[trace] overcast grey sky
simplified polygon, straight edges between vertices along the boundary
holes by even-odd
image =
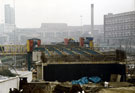
[[[95,4],[95,24],[103,24],[103,15],[109,13],[119,13],[131,11],[135,10],[135,0],[92,0],[94,1],[90,0],[15,0],[16,12],[16,23],[17,27],[40,27],[41,23],[63,23],[68,23],[68,25],[79,25],[81,24],[81,20],[80,15],[82,15],[83,24],[90,24],[90,4],[93,3]],[[13,0],[0,0],[0,23],[4,22],[4,8],[3,10],[4,4],[11,4],[13,7]]]

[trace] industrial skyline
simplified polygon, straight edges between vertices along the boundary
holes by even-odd
[[[93,3],[94,3],[95,9],[95,24],[103,24],[103,15],[109,13],[113,13],[115,14],[124,12],[133,11],[135,6],[134,5],[134,0],[112,0],[96,0],[92,1],[88,0],[56,0],[58,1],[50,0],[15,0],[16,14],[16,25],[19,27],[39,27],[41,23],[67,23],[70,25],[79,25],[81,24],[80,15],[84,16],[83,17],[82,24],[90,24],[90,19],[91,15],[90,4]],[[0,11],[1,9],[0,16],[0,23],[2,23],[4,18],[4,11],[3,6],[6,4],[11,4],[11,6],[15,6],[13,4],[13,0],[0,0]]]
[[[0,93],[68,93],[109,93],[107,92],[114,93],[118,92],[125,93],[130,93],[135,91],[135,0],[0,0]]]

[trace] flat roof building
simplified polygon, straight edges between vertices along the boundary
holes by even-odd
[[[127,43],[129,46],[128,42],[129,44],[129,41],[131,46],[131,43],[135,45],[135,42],[133,42],[135,39],[135,11],[131,11],[129,12],[128,12],[116,14],[109,13],[108,15],[104,15],[104,37],[108,44],[109,45],[119,45],[121,47],[123,44],[126,48]]]
[[[5,23],[8,24],[15,24],[15,12],[14,8],[13,8],[8,4],[6,4],[5,7]]]

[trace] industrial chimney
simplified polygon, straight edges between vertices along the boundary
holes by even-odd
[[[91,4],[91,31],[93,35],[94,27],[94,4]]]

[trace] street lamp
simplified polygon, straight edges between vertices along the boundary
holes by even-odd
[[[83,35],[83,17],[84,16],[80,15],[81,27],[81,32]]]
[[[16,24],[15,21],[15,0],[13,0],[14,11],[14,46],[16,44],[15,39],[16,39],[15,36],[16,25],[15,24]]]
[[[15,33],[16,27],[15,23],[16,25],[15,20],[15,0],[13,0],[14,12],[14,42],[13,40],[14,44],[14,47],[16,43],[15,39],[16,39],[15,35],[16,37]],[[14,57],[15,65],[16,67],[16,62],[17,64],[16,59],[16,53]],[[14,48],[14,53],[15,51],[15,46]]]

